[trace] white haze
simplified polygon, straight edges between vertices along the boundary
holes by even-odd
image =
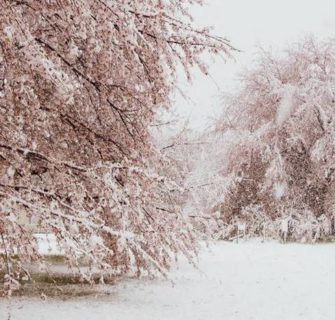
[[[229,38],[232,44],[243,52],[235,54],[235,61],[225,62],[219,59],[214,62],[208,60],[210,67],[211,77],[206,77],[197,71],[193,72],[195,76],[194,82],[190,86],[181,76],[180,86],[188,96],[187,100],[177,94],[175,98],[175,110],[189,121],[191,128],[202,129],[208,125],[210,119],[216,117],[220,112],[219,102],[222,92],[233,91],[238,85],[238,73],[246,66],[251,66],[258,46],[279,50],[285,47],[285,45],[298,40],[307,35],[313,34],[318,37],[325,38],[335,36],[335,3],[331,0],[284,0],[280,1],[270,0],[256,0],[252,1],[240,0],[207,0],[205,7],[195,7],[193,11],[198,25],[212,25],[216,34]]]

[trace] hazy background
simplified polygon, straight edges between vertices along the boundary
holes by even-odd
[[[220,58],[214,62],[209,61],[211,77],[207,77],[195,70],[194,75],[194,81],[190,86],[181,75],[179,85],[188,96],[187,100],[177,94],[175,98],[175,111],[189,121],[190,128],[203,129],[208,125],[210,118],[215,118],[220,111],[219,103],[220,93],[233,90],[238,84],[237,76],[242,68],[251,65],[258,46],[279,50],[285,47],[285,45],[311,34],[321,38],[335,37],[335,4],[334,0],[240,0],[207,0],[204,7],[195,6],[192,10],[196,20],[196,24],[200,26],[213,26],[215,34],[228,38],[235,47],[244,52],[235,54],[235,61],[224,62]]]

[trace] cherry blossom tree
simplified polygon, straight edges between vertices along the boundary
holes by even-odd
[[[90,269],[81,276],[88,281],[94,268],[105,274],[113,275],[128,274],[165,274],[176,254],[182,252],[190,259],[196,251],[196,240],[185,216],[180,213],[180,204],[184,191],[178,182],[171,179],[168,161],[154,145],[148,128],[155,120],[157,110],[170,104],[170,93],[174,89],[177,70],[183,68],[190,79],[190,69],[196,66],[206,73],[206,68],[201,58],[202,53],[229,55],[232,48],[225,39],[211,35],[209,29],[194,29],[188,9],[191,4],[201,4],[201,0],[140,0],[129,1],[123,0],[54,1],[14,0],[0,2],[0,246],[1,256],[0,271],[4,274],[6,286],[29,275],[28,263],[41,260],[34,234],[41,230],[55,235],[72,271],[80,270],[80,261],[83,257],[89,261]]]
[[[208,192],[201,191],[194,194],[194,198],[204,199],[198,209],[212,215],[218,215],[219,226],[216,227],[222,238],[232,238],[238,231],[238,224],[245,224],[247,233],[254,235],[282,236],[301,241],[314,241],[334,233],[334,212],[335,131],[335,108],[334,76],[335,66],[335,39],[322,42],[309,38],[288,48],[284,54],[275,56],[271,52],[261,51],[257,66],[243,74],[241,78],[241,88],[236,94],[224,98],[222,117],[218,120],[214,129],[206,135],[212,141],[212,145],[204,151],[194,172],[208,172],[204,183],[211,183]]]

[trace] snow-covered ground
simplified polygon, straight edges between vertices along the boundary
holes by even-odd
[[[110,288],[111,295],[97,298],[93,297],[79,298],[66,301],[48,299],[44,301],[28,298],[13,299],[11,303],[11,320],[114,320],[205,320],[246,320],[250,319],[265,320],[295,320],[299,319],[328,320],[335,319],[335,245],[327,244],[309,245],[248,242],[239,244],[225,243],[217,243],[210,250],[204,250],[200,257],[198,271],[185,262],[181,262],[178,269],[173,270],[171,274],[172,281],[162,280],[151,281],[135,280],[124,282]],[[0,320],[8,319],[6,302],[0,299]]]

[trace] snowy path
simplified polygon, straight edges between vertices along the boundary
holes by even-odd
[[[33,299],[27,300],[15,299],[12,305],[12,320],[108,320],[112,319],[119,320],[224,320],[264,320],[295,320],[299,319],[330,320],[335,319],[335,245],[330,244],[320,245],[304,245],[292,244],[282,245],[274,243],[253,243],[231,244],[220,243],[213,246],[212,252],[203,252],[200,257],[199,271],[185,263],[181,263],[180,267],[172,273],[175,285],[168,281],[130,281],[113,287],[111,296],[97,299],[93,297],[62,302],[53,300],[41,301]],[[4,301],[0,301],[0,320],[7,320]]]

